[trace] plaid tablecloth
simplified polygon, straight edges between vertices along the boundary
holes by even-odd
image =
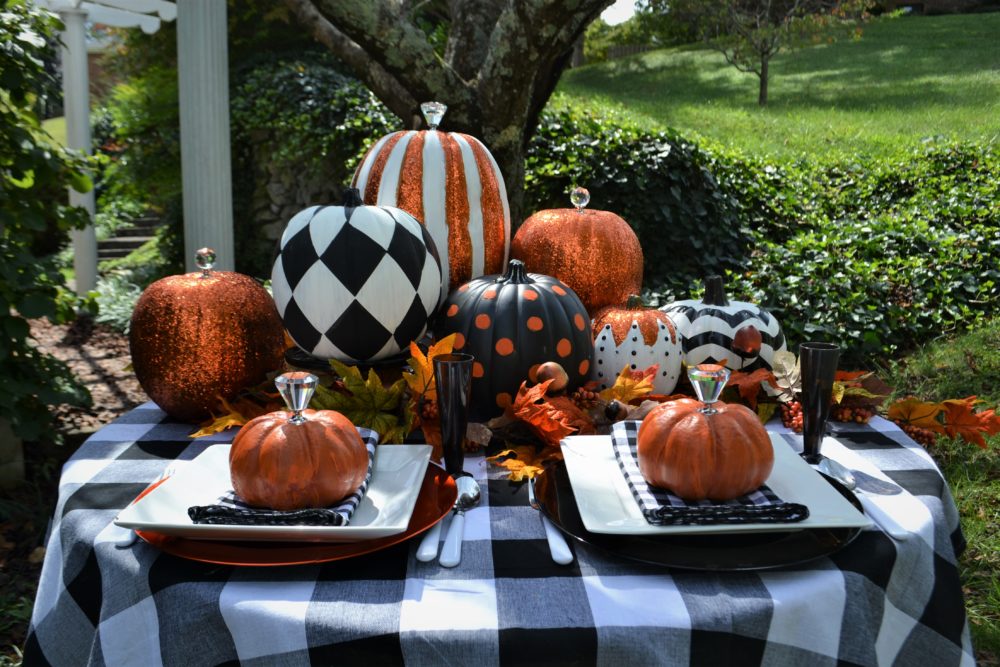
[[[483,503],[468,513],[462,564],[453,570],[415,560],[416,539],[364,557],[318,565],[269,568],[242,568],[199,563],[167,555],[141,541],[125,548],[115,546],[123,532],[111,520],[175,459],[190,460],[210,445],[231,441],[232,433],[190,441],[190,426],[173,422],[150,403],[97,432],[65,465],[25,653],[25,664],[83,665],[352,664],[476,665],[513,664],[573,664],[961,665],[974,664],[954,556],[965,546],[950,492],[926,452],[889,422],[876,419],[870,427],[849,427],[836,435],[843,446],[823,450],[853,467],[875,465],[911,494],[880,498],[897,522],[914,533],[905,541],[894,541],[878,529],[865,530],[852,545],[831,557],[779,570],[755,573],[699,573],[638,565],[574,543],[575,563],[562,567],[551,562],[538,514],[527,505],[526,486],[508,483],[480,457],[468,458],[466,467],[483,485]]]

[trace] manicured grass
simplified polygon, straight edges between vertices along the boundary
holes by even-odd
[[[700,46],[660,50],[617,61],[583,67],[564,74],[557,91],[573,105],[613,111],[649,128],[673,127],[685,135],[705,137],[749,153],[784,158],[886,157],[912,148],[930,136],[977,141],[1000,141],[1000,14],[996,13],[929,17],[915,16],[878,20],[866,26],[861,40],[846,40],[781,54],[771,64],[770,106],[763,109],[757,106],[757,77],[728,66],[720,54]]]
[[[1000,665],[1000,435],[987,438],[989,449],[984,451],[963,441],[952,441],[942,438],[928,449],[940,466],[958,506],[964,533],[969,545],[960,562],[968,616],[979,663]],[[983,400],[983,408],[1000,408],[1000,317],[965,334],[929,345],[916,354],[896,362],[884,374],[888,383],[896,388],[897,396],[914,395],[933,401],[976,395]]]

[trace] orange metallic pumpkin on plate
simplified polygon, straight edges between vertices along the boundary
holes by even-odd
[[[637,455],[640,472],[649,484],[666,489],[686,500],[730,500],[760,488],[771,473],[774,462],[774,452],[770,437],[755,413],[745,406],[737,404],[715,403],[726,381],[713,386],[713,396],[701,394],[701,387],[692,374],[692,383],[703,398],[711,398],[706,402],[684,398],[664,403],[652,410],[644,419],[639,429]],[[718,366],[702,365],[688,373],[693,374],[704,368],[725,370]]]
[[[252,506],[281,510],[330,507],[356,491],[366,477],[369,461],[367,450],[355,426],[341,413],[330,410],[304,410],[316,382],[316,377],[304,372],[283,374],[276,382],[293,412],[276,411],[254,418],[241,428],[234,439],[230,452],[230,472],[234,491],[244,501]]]

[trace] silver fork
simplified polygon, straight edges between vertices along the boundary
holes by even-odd
[[[138,534],[132,529],[122,529],[126,532],[114,541],[116,548],[127,548],[133,545],[138,539]],[[174,461],[167,465],[155,481],[151,485],[159,482],[175,474],[178,468],[178,462]]]
[[[573,562],[574,556],[561,532],[554,526],[541,510],[540,504],[537,501],[534,490],[534,478],[530,477],[528,483],[528,489],[529,503],[531,507],[538,511],[545,531],[551,557],[554,562],[561,565],[566,565]]]

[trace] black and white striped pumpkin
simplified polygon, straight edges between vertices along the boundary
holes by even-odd
[[[727,300],[721,276],[711,276],[705,279],[705,294],[701,300],[687,300],[674,302],[661,308],[674,323],[683,340],[685,363],[690,366],[706,363],[716,363],[726,360],[726,366],[733,370],[751,371],[761,367],[770,369],[774,352],[787,350],[784,335],[775,317],[755,304]]]
[[[363,206],[357,189],[348,189],[343,206],[314,206],[297,213],[288,223],[280,241],[280,250],[272,271],[272,291],[280,316],[290,336],[301,349],[316,357],[354,363],[374,361],[393,356],[423,335],[438,302],[442,283],[442,267],[434,244],[426,229],[408,213],[392,207]]]

